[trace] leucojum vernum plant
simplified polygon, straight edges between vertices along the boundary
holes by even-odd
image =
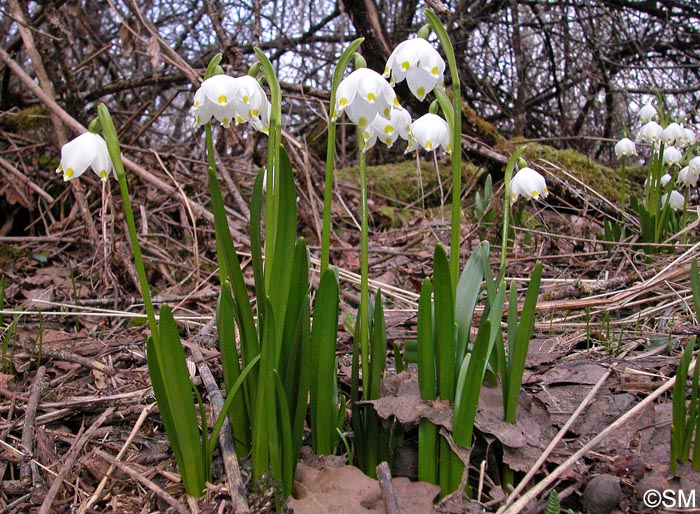
[[[220,291],[215,315],[226,397],[224,407],[210,430],[202,398],[190,378],[176,320],[166,303],[156,316],[137,236],[117,133],[106,105],[102,104],[88,131],[63,147],[59,169],[66,180],[76,179],[90,166],[104,182],[114,175],[118,183],[150,332],[146,342],[148,368],[160,414],[188,495],[199,497],[212,477],[212,461],[218,434],[228,415],[238,457],[250,456],[254,481],[270,476],[281,486],[277,509],[291,492],[305,425],[311,429],[311,446],[318,455],[338,452],[346,407],[337,384],[336,340],[339,315],[339,273],[329,262],[336,123],[345,115],[356,128],[360,181],[360,302],[355,318],[350,396],[354,455],[361,469],[370,474],[387,455],[391,443],[375,411],[364,401],[378,399],[385,370],[387,343],[382,293],[379,289],[370,299],[368,258],[369,238],[365,154],[379,141],[389,146],[404,138],[408,151],[443,151],[450,155],[452,172],[449,256],[441,244],[435,244],[432,277],[425,279],[420,294],[415,352],[421,398],[447,400],[453,408],[453,434],[441,435],[437,426],[425,418],[419,422],[419,478],[440,485],[443,496],[456,491],[468,493],[466,472],[480,390],[486,377],[501,383],[505,421],[514,423],[528,343],[531,337],[542,268],[540,262],[534,268],[519,315],[516,282],[508,288],[505,275],[511,205],[519,199],[547,197],[545,178],[522,161],[522,148],[513,154],[506,167],[501,259],[497,275],[491,273],[488,242],[480,243],[460,272],[462,168],[461,161],[462,100],[455,56],[446,30],[433,11],[426,10],[428,24],[414,37],[400,44],[390,56],[383,74],[367,68],[358,52],[363,40],[353,41],[340,56],[333,76],[329,120],[319,286],[312,292],[310,254],[303,239],[297,236],[296,193],[292,166],[282,141],[282,94],[273,67],[263,51],[254,49],[258,59],[245,76],[231,77],[222,72],[220,54],[213,58],[193,99],[195,135],[204,129],[208,183],[214,220]],[[249,229],[254,294],[251,299],[229,227],[224,199],[218,182],[213,120],[223,127],[240,126],[267,134],[267,163],[257,174],[251,199]],[[433,97],[428,113],[413,121],[398,99],[392,86],[404,80],[417,100]],[[483,301],[483,311],[474,337],[471,330],[478,302]],[[445,91],[444,74],[450,72],[451,96]],[[508,298],[505,337],[500,325]],[[433,35],[447,62],[429,38]],[[509,470],[503,469],[504,481],[509,481]]]
[[[638,116],[641,126],[635,139],[625,136],[615,144],[614,151],[621,164],[621,208],[623,215],[627,213],[627,203],[636,217],[632,224],[637,228],[637,241],[646,253],[653,254],[668,246],[664,244],[668,238],[683,229],[687,223],[687,208],[690,191],[697,183],[700,172],[700,156],[693,156],[696,146],[696,135],[692,129],[683,126],[682,119],[675,120],[665,110],[660,95],[655,103],[647,103],[639,111]],[[646,175],[642,197],[627,192],[628,161],[640,158],[646,159]],[[619,240],[626,236],[620,223],[608,219],[605,228],[605,239],[610,240]]]

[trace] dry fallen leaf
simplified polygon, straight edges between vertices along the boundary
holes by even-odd
[[[352,466],[332,467],[318,469],[299,463],[297,467],[293,497],[286,504],[297,514],[364,514],[373,513],[380,514],[385,512],[380,488],[377,481],[366,476],[357,468]],[[440,487],[423,482],[412,482],[405,478],[393,478],[392,482],[401,514],[426,514],[434,512],[433,501],[439,493]]]

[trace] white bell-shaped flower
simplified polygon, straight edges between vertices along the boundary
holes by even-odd
[[[428,151],[436,151],[440,146],[448,153],[452,153],[451,137],[451,133],[447,122],[441,117],[435,114],[427,113],[414,121],[411,125],[409,144],[406,153],[415,149],[419,146]]]
[[[677,178],[677,183],[690,187],[696,185],[700,176],[700,167],[696,167],[684,166],[679,172]]]
[[[421,101],[437,86],[442,87],[444,79],[445,62],[435,48],[425,39],[418,37],[404,41],[397,46],[389,57],[383,75],[386,79],[390,77],[392,85],[405,79],[412,93]]]
[[[662,187],[664,187],[671,182],[672,178],[672,177],[669,173],[665,173],[665,174],[661,176],[660,180]]]
[[[651,121],[659,118],[658,113],[654,105],[647,103],[639,110],[638,115],[640,122],[645,124]]]
[[[269,103],[263,89],[255,78],[247,75],[235,78],[223,74],[215,75],[204,81],[195,94],[193,107],[195,116],[194,127],[198,127],[205,124],[215,118],[227,129],[233,121],[236,124],[248,122],[257,130],[266,132],[269,124]]]
[[[227,75],[221,74],[215,75],[204,81],[195,94],[193,107],[195,119],[194,124],[194,129],[211,121],[212,117],[218,120],[224,127],[228,128],[231,122],[237,118],[238,114],[234,100],[236,93],[236,79]]]
[[[688,127],[684,127],[686,146],[689,146],[695,144],[697,140],[697,136],[695,131],[691,128]]]
[[[675,211],[682,209],[684,205],[685,199],[681,193],[676,190],[672,190],[670,193],[666,193],[662,195],[661,199],[661,203],[664,207],[668,201],[671,208]]]
[[[663,160],[664,164],[671,166],[679,165],[682,158],[682,153],[676,147],[670,146],[664,147],[663,156]]]
[[[654,121],[648,121],[642,128],[639,135],[639,139],[641,142],[648,143],[656,145],[660,144],[663,137],[663,128],[659,124]]]
[[[376,116],[372,122],[367,126],[363,132],[363,136],[365,140],[364,152],[375,145],[378,139],[390,148],[400,138],[408,141],[410,137],[411,125],[411,117],[408,111],[400,107],[391,109],[390,117],[387,119],[382,116]]]
[[[617,142],[614,148],[615,154],[617,158],[625,157],[634,155],[638,155],[637,154],[635,142],[630,139],[625,137]]]
[[[332,118],[333,122],[345,111],[351,121],[363,129],[372,122],[377,115],[390,118],[392,107],[400,107],[393,89],[383,77],[373,70],[366,68],[359,68],[342,80],[338,86],[336,93],[336,99]]]
[[[665,127],[663,131],[663,138],[664,142],[668,145],[676,145],[683,146],[685,143],[685,132],[683,128],[676,122],[672,122]]]
[[[269,124],[269,118],[271,107],[264,90],[258,81],[254,77],[247,75],[235,78],[236,84],[233,101],[237,112],[237,116],[235,120],[236,124],[248,122],[257,130],[266,133],[268,132]]]
[[[540,173],[533,169],[528,167],[524,167],[519,170],[511,180],[510,184],[511,198],[511,204],[515,203],[519,197],[523,197],[527,200],[532,198],[537,199],[548,197],[548,191],[545,179]]]
[[[106,181],[110,174],[114,174],[114,168],[107,147],[106,143],[100,135],[90,132],[85,132],[64,145],[61,150],[61,160],[56,172],[62,173],[65,182],[76,178],[83,174],[89,166],[99,176],[101,180]]]

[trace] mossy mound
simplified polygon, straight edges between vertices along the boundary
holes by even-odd
[[[572,149],[557,149],[551,146],[536,144],[528,144],[523,156],[528,163],[536,163],[563,181],[577,187],[568,177],[556,169],[559,168],[568,173],[613,203],[621,201],[621,189],[620,184],[621,176],[619,168],[613,168],[597,163],[585,155]],[[640,190],[639,186],[643,184],[645,170],[640,168],[628,168],[628,190]]]
[[[403,205],[415,202],[420,202],[421,190],[416,160],[407,160],[402,162],[373,166],[367,166],[367,178],[370,194],[379,196],[393,203]],[[451,164],[448,160],[439,162],[440,176],[439,182],[434,162],[422,159],[420,163],[420,181],[422,181],[423,191],[426,196],[425,203],[426,207],[437,206],[441,203],[440,189],[440,181],[446,196],[451,185]],[[464,185],[478,178],[484,171],[483,169],[468,162],[462,162],[462,181]],[[339,179],[359,185],[359,166],[338,169],[336,173]],[[445,202],[449,202],[449,198],[445,198]]]

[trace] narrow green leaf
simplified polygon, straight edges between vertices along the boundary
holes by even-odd
[[[277,446],[278,441],[275,437],[277,430],[277,404],[274,389],[274,379],[273,374],[275,367],[274,359],[275,343],[275,325],[273,311],[269,299],[265,297],[263,312],[259,321],[261,326],[261,354],[258,377],[252,438],[253,446],[251,453],[253,473],[253,479],[258,480],[271,469],[274,477],[279,477],[281,472],[281,462]]]
[[[251,242],[250,246],[255,286],[256,297],[261,300],[266,297],[263,260],[263,246],[261,232],[262,206],[263,192],[263,183],[265,179],[265,169],[260,169],[255,179],[251,201],[250,209],[249,232]],[[262,307],[258,304],[258,311]]]
[[[337,398],[334,394],[336,381],[336,360],[335,356],[337,340],[337,333],[339,310],[339,286],[334,270],[329,268],[322,275],[315,301],[313,323],[311,334],[311,362],[308,372],[313,375],[310,380],[310,407],[312,431],[312,441],[315,453],[322,455],[328,455],[333,453],[334,449],[336,417],[338,402]]]
[[[231,285],[236,308],[236,320],[240,334],[243,365],[247,365],[260,351],[260,346],[249,297],[243,274],[233,242],[229,228],[222,195],[215,173],[215,169],[210,167],[208,171],[208,177],[217,243],[217,250],[222,252],[227,272]],[[255,388],[251,386],[251,402],[255,403]],[[255,382],[257,374],[255,369],[250,378]]]
[[[217,333],[225,387],[227,396],[230,395],[231,389],[241,376],[240,361],[236,343],[234,318],[235,314],[235,309],[229,282],[225,282],[222,286],[217,304],[216,315]],[[250,404],[247,408],[244,396],[240,395],[231,404],[229,413],[233,435],[236,442],[236,450],[239,455],[246,455],[250,447],[250,433],[249,410]]]
[[[417,356],[418,376],[421,398],[425,400],[434,400],[437,395],[436,375],[435,346],[433,335],[432,287],[430,279],[426,278],[423,283],[420,294],[418,310],[417,335],[417,348],[416,352]]]
[[[438,460],[438,437],[437,426],[427,419],[421,419],[419,423],[418,444],[418,480],[434,484],[438,483],[438,470],[437,466]]]
[[[291,419],[289,413],[289,405],[286,393],[279,374],[275,371],[274,373],[277,399],[279,407],[279,431],[281,434],[281,440],[282,472],[280,477],[282,481],[283,489],[283,494],[285,498],[289,497],[292,493],[292,489],[297,458],[297,454],[293,452],[296,446],[293,444]]]
[[[201,439],[187,366],[176,323],[168,306],[164,304],[161,309],[159,329],[160,337],[160,347],[152,342],[152,337],[147,345],[149,371],[151,375],[158,404],[163,413],[163,421],[181,473],[184,486],[188,494],[198,497],[202,494],[207,474],[204,468]]]
[[[372,320],[372,328],[370,344],[371,351],[370,362],[369,393],[366,399],[371,400],[378,399],[380,395],[381,382],[385,368],[387,348],[386,330],[381,289],[378,289],[375,296],[374,309]]]
[[[433,280],[434,302],[434,325],[438,388],[438,394],[441,399],[450,401],[454,400],[456,372],[455,351],[454,301],[449,264],[443,247],[439,244],[435,246],[434,257],[434,276]]]
[[[461,363],[466,353],[474,311],[480,294],[484,267],[482,259],[488,259],[489,246],[487,242],[481,242],[468,260],[457,284],[455,304],[455,321],[457,333],[456,344],[456,362]]]
[[[509,360],[507,365],[508,385],[507,394],[504,398],[506,422],[515,423],[518,401],[529,344],[533,333],[537,301],[542,273],[542,262],[538,261],[531,275],[520,319],[513,338],[510,333],[512,327],[511,318],[517,318],[517,307],[509,306],[509,318],[508,322],[509,332],[509,340],[513,339],[512,348],[509,348]]]

